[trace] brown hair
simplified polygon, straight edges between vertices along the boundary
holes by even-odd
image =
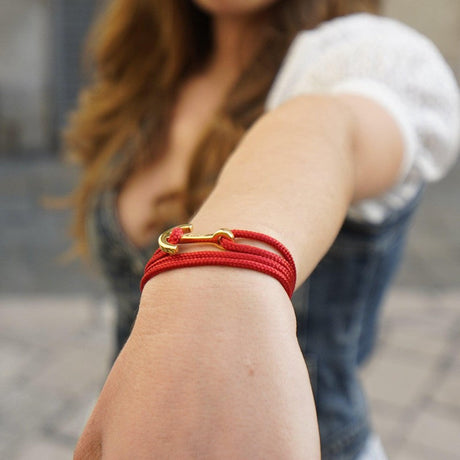
[[[100,191],[109,187],[119,187],[128,176],[148,162],[156,161],[168,132],[168,122],[176,92],[185,79],[205,63],[212,50],[211,18],[190,0],[112,0],[94,25],[88,41],[87,52],[88,62],[92,69],[92,81],[81,93],[77,110],[73,113],[65,135],[65,151],[82,164],[83,177],[74,195],[76,211],[73,229],[80,252],[86,252],[85,221],[93,199]],[[263,112],[265,99],[290,43],[299,30],[312,28],[326,20],[360,11],[378,13],[379,0],[279,0],[270,7],[271,25],[260,51],[247,67],[229,93],[225,102],[196,147],[185,193],[178,197],[188,217],[194,212],[210,191],[222,166],[244,133]],[[153,139],[157,148],[152,149]]]

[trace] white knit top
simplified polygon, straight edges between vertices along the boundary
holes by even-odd
[[[398,183],[380,197],[364,200],[351,206],[348,216],[353,219],[375,223],[382,222],[393,210],[401,208],[413,198],[423,182],[437,180],[443,177],[453,164],[460,148],[460,94],[454,75],[436,47],[431,41],[416,31],[396,20],[364,13],[359,13],[327,21],[316,28],[299,33],[290,48],[268,96],[265,109],[271,110],[291,98],[301,94],[318,92],[325,93],[352,93],[366,96],[379,103],[391,113],[401,130],[405,145],[404,157]]]

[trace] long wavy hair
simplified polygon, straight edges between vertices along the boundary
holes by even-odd
[[[78,107],[72,115],[64,136],[64,150],[82,165],[82,178],[73,196],[75,211],[73,230],[79,252],[87,253],[86,219],[96,196],[103,190],[120,188],[129,176],[147,164],[151,164],[159,158],[167,140],[170,117],[177,92],[186,79],[205,64],[213,49],[211,16],[198,8],[192,0],[112,0],[99,15],[89,35],[86,50],[86,61],[90,75],[90,83],[81,91]],[[192,215],[212,189],[221,168],[245,132],[263,112],[265,99],[288,48],[294,37],[300,30],[313,28],[324,21],[357,12],[379,13],[379,0],[278,0],[269,7],[270,24],[259,52],[241,74],[195,148],[185,191],[174,195],[161,197],[151,205],[159,224]],[[170,206],[171,201],[179,202],[182,216],[168,216],[178,206]]]

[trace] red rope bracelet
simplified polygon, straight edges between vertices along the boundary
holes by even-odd
[[[296,270],[294,260],[286,247],[275,239],[267,235],[255,232],[243,230],[220,230],[211,235],[190,235],[191,225],[182,225],[164,232],[159,239],[160,248],[153,255],[145,267],[144,275],[139,288],[143,289],[148,280],[162,272],[178,268],[209,265],[213,266],[220,265],[249,269],[270,275],[280,281],[290,298],[294,292],[296,280]],[[225,250],[220,252],[214,251],[202,251],[183,253],[177,253],[179,244],[187,243],[211,243]],[[268,250],[245,244],[236,242],[235,238],[251,239],[265,243],[271,246],[282,255],[277,254]]]

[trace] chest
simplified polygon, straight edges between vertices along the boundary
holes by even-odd
[[[190,81],[181,91],[178,96],[170,124],[167,144],[159,159],[131,176],[125,182],[119,194],[117,202],[118,214],[121,225],[129,238],[137,245],[143,245],[148,243],[157,229],[151,226],[155,219],[152,205],[160,195],[166,194],[182,190],[185,185],[189,168],[196,145],[205,132],[210,122],[218,110],[224,95],[224,90],[207,85],[205,80]]]

